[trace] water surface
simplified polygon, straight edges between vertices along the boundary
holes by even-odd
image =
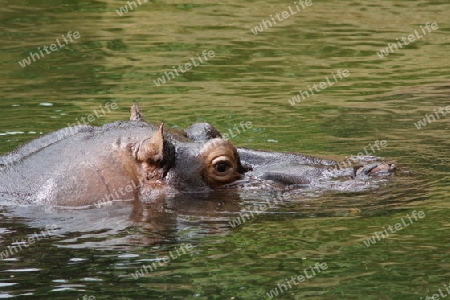
[[[308,270],[319,262],[328,268],[278,294],[277,299],[420,299],[441,292],[445,295],[449,277],[449,239],[445,231],[449,226],[449,140],[450,114],[434,120],[428,116],[449,105],[449,4],[445,1],[318,1],[255,35],[251,29],[278,13],[295,8],[293,2],[267,1],[221,1],[217,2],[143,1],[127,13],[116,13],[127,1],[19,1],[1,5],[0,74],[0,153],[7,153],[24,142],[76,122],[114,101],[119,107],[93,119],[93,126],[127,118],[129,107],[137,101],[148,120],[182,128],[194,122],[210,122],[225,134],[242,122],[251,122],[252,127],[230,138],[236,146],[283,151],[292,151],[332,158],[355,155],[379,141],[387,141],[387,146],[372,153],[400,165],[399,175],[375,189],[358,192],[299,193],[264,213],[233,228],[228,221],[267,199],[278,198],[277,194],[216,194],[206,199],[194,197],[167,199],[143,205],[136,212],[126,205],[79,211],[70,211],[44,207],[2,207],[0,223],[0,253],[36,234],[40,239],[0,262],[0,298],[21,297],[48,299],[166,299],[265,299],[269,291]],[[79,33],[80,38],[22,68],[18,62],[65,37],[69,31]],[[288,100],[331,77],[339,71],[348,70],[349,75],[292,106]],[[367,247],[367,238],[400,222],[409,225]],[[158,86],[154,82],[167,72],[193,61],[199,64]],[[380,58],[381,50],[416,31],[422,36]],[[136,279],[131,276],[143,266],[156,263],[157,268]],[[423,35],[422,28],[434,22],[439,26]],[[41,231],[54,224],[59,230],[43,235]],[[199,61],[205,51],[213,51],[214,57]],[[180,252],[181,246],[190,244],[191,251]],[[422,210],[425,217],[408,220]],[[416,128],[420,119],[427,126]],[[171,262],[160,263],[166,255]],[[139,219],[143,211],[148,218]]]

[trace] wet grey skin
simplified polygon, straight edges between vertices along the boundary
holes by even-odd
[[[281,189],[294,186],[302,186],[325,180],[343,177],[350,178],[366,178],[376,175],[394,174],[395,166],[378,162],[360,167],[341,169],[337,168],[337,162],[300,154],[262,151],[235,147],[228,141],[221,138],[220,132],[208,123],[197,123],[184,130],[166,129],[163,124],[157,126],[145,121],[136,103],[131,108],[130,121],[110,123],[100,127],[80,126],[65,128],[49,134],[25,144],[14,151],[0,158],[0,198],[5,203],[40,204],[71,207],[100,206],[105,202],[146,200],[169,193],[207,193],[218,189],[245,188],[250,184]]]

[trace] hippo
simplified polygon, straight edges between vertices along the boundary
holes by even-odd
[[[301,188],[315,183],[338,178],[354,179],[388,175],[395,173],[396,165],[380,162],[340,168],[338,162],[296,153],[273,152],[235,147],[229,140],[223,139],[219,131],[208,123],[197,123],[184,130],[168,128],[163,124],[157,125],[145,121],[136,103],[131,108],[130,120],[125,122],[119,121],[97,127],[85,125],[71,126],[43,136],[25,144],[9,154],[0,157],[0,198],[20,204],[34,204],[67,207],[85,207],[118,201],[140,201],[164,194],[187,193],[207,193],[220,189],[271,188],[282,189]]]

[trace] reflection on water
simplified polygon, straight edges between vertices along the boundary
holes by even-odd
[[[197,1],[190,3],[149,1],[118,14],[128,2],[112,0],[87,2],[49,0],[44,3],[21,1],[2,5],[0,21],[0,75],[3,81],[0,90],[0,153],[8,152],[26,141],[76,122],[107,103],[117,103],[117,108],[92,121],[96,125],[126,119],[131,103],[137,101],[147,119],[174,127],[185,127],[195,122],[210,122],[223,132],[242,121],[251,122],[252,128],[230,138],[235,145],[254,148],[301,152],[339,159],[358,153],[376,140],[386,140],[388,145],[375,153],[400,166],[400,175],[377,188],[356,193],[329,193],[300,192],[290,199],[232,228],[228,222],[276,195],[255,193],[250,190],[240,194],[217,194],[205,199],[196,196],[164,199],[134,207],[123,205],[99,209],[72,211],[49,208],[4,206],[0,223],[0,253],[51,224],[58,224],[58,231],[1,261],[0,297],[15,297],[28,294],[48,298],[74,299],[86,296],[108,299],[113,295],[123,299],[157,298],[210,299],[263,299],[271,288],[318,262],[327,262],[328,270],[278,295],[277,299],[360,299],[409,299],[434,294],[446,281],[448,254],[446,229],[448,225],[449,139],[450,115],[444,115],[419,129],[415,125],[437,109],[449,105],[448,16],[449,4],[444,1],[395,1],[391,2],[311,1],[312,5],[254,35],[251,29],[295,4],[270,1],[205,3]],[[413,210],[424,210],[426,218],[367,248],[363,242],[376,231],[393,224]],[[130,274],[178,247],[182,242],[194,245],[193,251],[136,280]],[[75,31],[81,33],[79,38],[23,67],[18,62]],[[339,70],[348,70],[351,75],[323,89],[319,84]],[[292,105],[288,101],[316,84],[319,90]],[[416,31],[424,37],[393,47]],[[434,21],[439,27],[424,35],[421,30]],[[204,50],[214,52],[214,56],[198,64]],[[153,82],[166,75],[166,82],[159,86]]]

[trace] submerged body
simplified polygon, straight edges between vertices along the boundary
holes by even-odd
[[[337,162],[298,154],[271,152],[235,148],[229,141],[222,139],[219,132],[209,124],[195,124],[184,131],[171,130],[165,133],[163,125],[158,127],[144,121],[135,104],[131,111],[131,120],[126,122],[117,122],[98,127],[80,126],[63,129],[47,135],[26,144],[10,154],[0,158],[0,195],[9,199],[16,198],[18,203],[43,204],[62,206],[87,206],[112,201],[138,201],[143,198],[149,198],[154,192],[206,192],[225,187],[237,187],[242,182],[269,182],[284,186],[309,184],[313,181],[340,176],[352,177],[357,176],[353,168],[338,170]],[[395,171],[395,165],[377,164],[359,168],[359,173],[367,175],[383,172],[389,173]]]

